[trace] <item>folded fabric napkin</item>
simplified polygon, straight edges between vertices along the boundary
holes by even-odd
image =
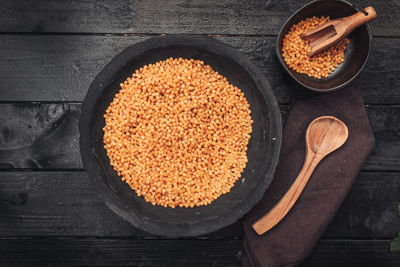
[[[273,181],[261,201],[243,218],[244,238],[244,247],[251,266],[292,266],[302,262],[310,253],[341,205],[357,176],[361,167],[374,146],[374,138],[358,87],[354,85],[332,93],[317,96],[294,103],[284,128],[280,158]],[[259,236],[250,225],[260,218],[274,206],[286,192],[297,176],[303,164],[305,156],[305,132],[310,122],[318,116],[331,115],[337,117],[347,125],[349,132],[349,137],[344,145],[322,160],[315,170],[302,194],[291,210],[281,222],[265,234]]]

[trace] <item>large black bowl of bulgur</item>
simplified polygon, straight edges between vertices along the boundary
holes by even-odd
[[[113,59],[94,79],[84,100],[80,123],[80,146],[83,163],[91,182],[105,202],[113,211],[137,227],[156,235],[177,237],[204,235],[236,222],[260,200],[271,181],[278,160],[281,138],[281,121],[279,109],[271,88],[265,77],[247,58],[233,48],[211,37],[179,35],[156,37],[128,47]]]

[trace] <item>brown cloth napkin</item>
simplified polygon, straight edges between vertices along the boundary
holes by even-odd
[[[251,266],[292,266],[302,262],[309,254],[340,207],[357,176],[361,167],[374,146],[374,138],[358,87],[354,85],[332,93],[317,96],[294,103],[284,128],[280,158],[273,181],[261,201],[243,218],[244,238],[244,247]],[[316,118],[325,115],[332,115],[343,121],[349,129],[349,137],[344,145],[321,161],[314,172],[302,194],[291,210],[281,222],[268,232],[260,236],[252,229],[251,224],[261,217],[273,207],[285,193],[291,185],[302,167],[305,156],[305,135],[306,129],[311,121]]]

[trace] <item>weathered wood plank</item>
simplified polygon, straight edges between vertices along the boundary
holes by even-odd
[[[85,173],[81,172],[62,173],[58,172],[35,173],[0,172],[0,212],[2,220],[1,228],[4,236],[68,236],[72,235],[81,236],[142,236],[148,234],[131,226],[117,216],[109,209],[105,205],[96,194],[92,188]]]
[[[124,237],[153,236],[132,226],[112,212],[100,199],[89,183],[87,176],[84,172],[71,172],[67,173],[57,172],[47,172],[43,173],[29,172],[20,173],[14,172],[0,172],[0,220],[0,236],[119,236]],[[217,238],[230,236],[232,233],[241,234],[241,224],[233,224],[209,236]]]
[[[39,169],[68,169],[83,170],[79,152],[79,135],[78,126],[81,104],[67,103],[50,104],[46,103],[18,103],[14,104],[0,104],[0,149],[0,169],[20,168]],[[363,170],[388,171],[400,171],[400,106],[370,106],[367,110],[376,139],[376,148],[363,167]],[[288,106],[281,106],[283,119],[288,115]]]
[[[131,44],[146,39],[137,37],[129,38],[114,38],[94,36],[89,37],[75,36],[0,36],[0,60],[5,63],[0,68],[0,101],[62,101],[66,100],[82,102],[91,82],[99,71],[119,52]]]
[[[320,240],[310,257],[300,266],[303,267],[313,266],[336,267],[338,266],[343,267],[350,267],[383,266],[387,267],[394,266],[392,267],[398,266],[400,259],[400,253],[390,252],[389,249],[389,240]]]
[[[120,239],[101,239],[89,238],[77,239],[73,238],[61,239],[49,238],[51,239],[0,239],[0,265],[5,266],[57,266],[61,264],[67,266],[164,266],[240,266],[242,253],[241,249],[242,245],[241,240],[142,240]]]
[[[375,147],[372,153],[367,159],[363,169],[371,171],[377,170],[386,171],[391,171],[400,170],[400,106],[375,107],[371,106],[366,108],[369,119],[375,138]]]
[[[290,1],[263,0],[241,1],[230,0],[214,1],[210,0],[204,1],[185,1],[181,0],[157,1],[152,0],[140,1],[121,0],[117,1],[110,0],[90,1],[38,1],[26,0],[20,1],[2,0],[0,11],[0,32],[60,32],[99,33],[173,33],[220,34],[277,34],[281,26],[292,13],[310,0]],[[400,9],[400,4],[396,1],[377,0],[372,3],[378,14],[378,18],[371,24],[374,34],[382,36],[400,36],[399,23],[395,11]],[[353,2],[363,8],[372,2],[365,0],[354,0]]]
[[[0,61],[5,63],[0,65],[0,101],[83,101],[85,95],[91,82],[99,71],[116,55],[122,50],[131,44],[139,42],[149,38],[134,36],[76,36],[0,35]],[[400,71],[398,67],[400,63],[400,39],[375,38],[373,42],[373,47],[368,64],[358,79],[366,104],[400,104]],[[218,39],[238,49],[247,55],[261,70],[268,79],[277,96],[278,100],[281,104],[292,102],[299,97],[303,97],[311,93],[294,82],[283,70],[279,63],[275,54],[275,37],[218,37]]]
[[[238,266],[248,267],[247,255],[243,252],[241,240],[154,240],[116,239],[88,238],[33,238],[13,239],[3,238],[0,242],[0,265],[5,266],[52,266],[61,264],[67,266],[192,266]],[[400,253],[389,252],[389,241],[385,240],[321,240],[312,254],[301,266],[352,266],[397,266],[400,259]]]
[[[327,238],[393,238],[400,229],[400,221],[396,209],[399,201],[400,183],[400,173],[375,173],[369,172],[367,173],[361,173],[358,177],[355,183],[337,214],[327,229],[323,236]]]
[[[4,237],[73,236],[124,237],[147,237],[151,235],[131,226],[109,210],[93,190],[84,172],[0,172],[0,236]],[[336,238],[390,238],[395,236],[400,226],[400,222],[396,213],[396,204],[400,190],[400,173],[361,173],[346,201],[326,233],[325,237]],[[204,237],[209,239],[232,238],[241,238],[243,234],[241,228],[240,222]]]
[[[19,168],[42,169],[58,169],[62,168],[77,169],[83,169],[79,149],[79,132],[78,125],[80,113],[80,104],[67,104],[69,103],[51,104],[20,103],[18,104],[0,104],[0,169]]]

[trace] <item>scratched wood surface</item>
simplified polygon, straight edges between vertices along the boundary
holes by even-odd
[[[3,122],[0,126],[0,169],[23,169],[23,168],[52,170],[57,169],[66,169],[83,170],[79,152],[79,134],[78,127],[81,104],[75,103],[25,103],[6,103],[0,104],[0,118]],[[400,171],[400,140],[399,136],[400,128],[400,106],[369,105],[366,108],[376,140],[376,146],[373,152],[366,162],[362,169],[366,171]],[[281,105],[281,113],[284,120],[287,115],[290,106]]]
[[[133,36],[39,35],[0,35],[0,56],[5,64],[0,64],[0,90],[7,90],[7,93],[0,94],[0,101],[63,101],[82,102],[91,82],[99,71],[115,56],[127,46],[150,38],[149,36],[143,37]],[[373,48],[367,65],[358,80],[366,103],[373,104],[400,104],[400,70],[398,66],[400,59],[400,40],[389,38],[375,38],[372,44]],[[259,67],[270,83],[278,99],[279,103],[283,104],[293,102],[298,97],[305,97],[311,93],[292,80],[282,69],[275,54],[275,37],[238,37],[216,37],[220,40],[238,49],[248,56],[250,60]]]
[[[193,1],[183,0],[158,1],[152,0],[137,1],[123,0],[72,1],[52,0],[46,1],[24,0],[3,0],[0,19],[1,31],[6,32],[27,32],[44,33],[48,32],[65,33],[124,33],[151,34],[166,33],[170,34],[183,33],[199,34],[270,35],[277,34],[281,26],[290,15],[309,1],[305,0],[292,1],[288,0],[251,0],[247,1],[225,0],[218,1],[212,0]],[[400,32],[400,23],[395,11],[400,9],[399,1],[376,0],[372,2],[365,0],[354,0],[353,3],[360,7],[364,7],[373,4],[378,14],[378,18],[372,26],[374,34],[380,36],[397,36]]]
[[[159,266],[213,266],[217,267],[232,266],[249,266],[245,255],[241,249],[241,240],[234,239],[226,240],[167,240],[110,238],[106,239],[90,238],[67,238],[15,239],[3,238],[0,247],[0,265],[7,266],[23,265],[30,266],[57,266],[62,262],[63,266],[146,266],[154,267]],[[388,242],[379,240],[326,240],[322,239],[318,244],[312,255],[300,266],[311,266],[315,267],[326,266],[330,267],[335,266],[347,267],[362,266],[398,266],[398,258],[395,254],[388,252]],[[336,250],[342,251],[339,255],[331,252]]]
[[[110,237],[149,237],[153,236],[133,227],[109,210],[91,187],[85,172],[41,172],[27,172],[15,171],[11,172],[1,171],[0,176],[0,215],[4,224],[0,224],[0,237],[37,237],[44,236],[83,237],[87,236]],[[400,180],[397,173],[385,172],[361,172],[346,201],[323,237],[330,238],[352,239],[389,238],[395,235],[400,225],[400,221],[396,213],[396,203],[400,189]],[[243,233],[239,222],[205,237],[211,239],[230,238],[243,238]]]
[[[242,244],[243,233],[239,222],[206,236],[183,239],[169,239],[153,236],[131,226],[109,210],[93,190],[83,169],[79,153],[79,137],[78,126],[82,101],[93,78],[112,58],[129,45],[148,39],[155,35],[180,33],[210,35],[240,50],[259,67],[270,83],[279,101],[283,118],[287,116],[291,104],[298,99],[314,95],[290,79],[279,65],[274,50],[276,35],[286,18],[309,0],[290,1],[262,0],[239,1],[231,0],[211,1],[207,0],[135,1],[126,0],[68,1],[2,0],[0,4],[0,106],[0,266],[50,266],[61,265],[97,266],[122,265],[145,266],[249,266]],[[313,253],[301,266],[399,266],[400,253],[389,252],[389,241],[400,229],[400,219],[396,213],[396,203],[400,201],[400,26],[398,18],[400,2],[381,0],[372,1],[354,0],[355,4],[361,7],[373,4],[379,17],[370,25],[374,36],[370,58],[358,80],[376,141],[376,148],[367,160],[345,202],[317,245]]]

